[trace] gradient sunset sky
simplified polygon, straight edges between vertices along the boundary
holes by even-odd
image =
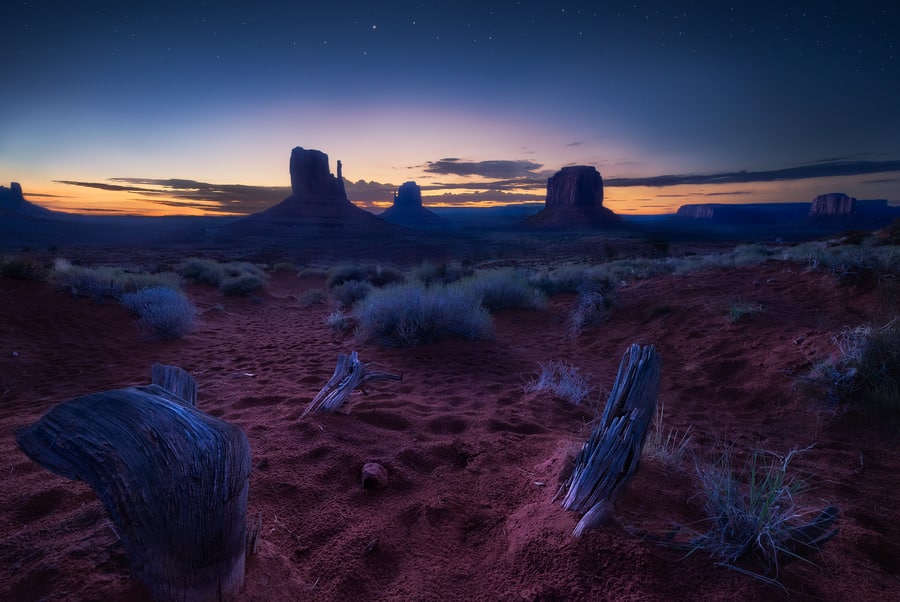
[[[606,184],[605,205],[620,214],[672,212],[684,203],[806,201],[825,191],[900,202],[900,2],[690,2],[287,2],[11,2],[0,7],[0,183],[21,182],[27,199],[56,210],[99,213],[194,214],[254,213],[281,200],[289,193],[288,159],[293,146],[319,149],[342,161],[350,199],[378,211],[401,183],[414,179],[422,188],[426,206],[543,201],[547,177],[567,164],[596,165]]]

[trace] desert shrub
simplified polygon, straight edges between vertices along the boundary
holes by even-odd
[[[581,375],[578,368],[563,361],[552,361],[540,364],[541,371],[537,378],[526,383],[524,390],[528,393],[537,392],[550,394],[565,400],[575,405],[579,405],[588,399],[592,390],[587,378]]]
[[[457,262],[433,264],[427,261],[410,271],[408,280],[421,282],[427,286],[435,284],[449,284],[457,281],[472,275],[473,270]]]
[[[462,291],[464,295],[478,298],[486,309],[491,312],[513,308],[537,308],[543,306],[545,301],[541,293],[532,287],[523,273],[509,269],[476,272],[473,276],[454,283],[449,287]]]
[[[310,306],[324,303],[327,299],[327,293],[323,289],[317,288],[313,288],[305,291],[301,294],[299,301],[301,307],[310,307]]]
[[[730,307],[728,313],[728,320],[732,323],[736,323],[744,319],[745,317],[761,313],[765,311],[765,307],[759,303],[755,302],[739,301],[735,301]]]
[[[166,339],[180,338],[189,332],[193,327],[196,314],[196,309],[190,301],[182,292],[166,287],[143,288],[137,292],[125,293],[120,296],[121,303],[138,315],[141,326],[154,336]]]
[[[358,281],[368,281],[371,268],[355,264],[340,264],[329,269],[327,277],[327,287],[333,288],[347,281],[353,280]]]
[[[359,334],[366,339],[374,339],[385,346],[408,346],[431,341],[450,336],[459,336],[470,340],[489,339],[493,337],[493,324],[490,314],[481,304],[481,299],[464,290],[447,287],[429,287],[408,284],[391,286],[374,290],[356,306],[354,313],[359,323]]]
[[[226,278],[248,275],[253,276],[261,280],[265,283],[268,278],[266,271],[262,268],[250,262],[242,261],[233,261],[223,265]]]
[[[231,276],[227,276],[219,283],[219,288],[222,293],[227,296],[238,296],[249,295],[263,289],[266,285],[266,279],[255,274],[246,272]]]
[[[195,282],[199,284],[205,284],[218,287],[225,278],[225,269],[223,265],[217,261],[208,259],[193,257],[185,260],[178,269],[178,273],[184,278]]]
[[[718,560],[720,564],[772,583],[777,583],[779,564],[787,560],[798,558],[798,547],[805,539],[798,532],[798,528],[809,523],[821,514],[820,510],[799,505],[798,496],[806,490],[804,484],[787,471],[790,463],[799,451],[793,450],[782,458],[755,450],[741,470],[735,470],[730,449],[710,464],[702,465],[695,458],[695,465],[703,497],[708,530],[691,540],[691,552],[705,551]],[[825,525],[818,544],[822,544],[834,534],[825,535],[829,525]],[[829,508],[826,512],[833,511],[836,515],[837,509]]]
[[[294,263],[286,261],[275,262],[272,266],[272,272],[278,273],[279,272],[285,272],[298,273],[297,267]]]
[[[377,266],[370,275],[369,282],[376,287],[382,287],[403,282],[407,279],[403,272],[395,268],[387,266]]]
[[[605,266],[568,265],[532,274],[531,283],[545,294],[551,296],[559,294],[572,294],[577,293],[579,289],[587,285],[597,284],[603,286],[612,286],[612,280],[609,272]]]
[[[691,439],[691,426],[682,431],[664,426],[664,405],[660,402],[657,407],[653,426],[649,432],[642,449],[642,454],[671,466],[676,466],[681,463]]]
[[[350,318],[340,310],[336,310],[330,314],[325,318],[325,323],[332,329],[336,331],[346,331],[351,327],[352,323]]]
[[[816,365],[805,380],[815,388],[823,389],[830,401],[839,404],[845,404],[879,416],[889,416],[893,419],[900,419],[900,319],[896,318],[880,327],[868,325],[845,329],[834,339],[839,351],[836,357]]]
[[[106,266],[90,267],[74,265],[63,259],[57,259],[50,273],[49,280],[53,286],[68,291],[74,295],[92,297],[99,301],[108,298],[114,298],[124,293],[137,291],[147,288],[164,287],[178,290],[180,283],[177,275],[170,272],[152,274],[137,272],[129,272],[121,268]]]
[[[355,280],[348,280],[334,287],[331,292],[333,297],[344,307],[350,307],[362,300],[373,290],[373,286],[367,282]]]
[[[376,287],[383,287],[392,284],[403,282],[406,278],[404,274],[395,268],[384,266],[365,266],[354,264],[343,264],[333,267],[328,273],[327,282],[328,288],[334,288],[348,281],[367,282]]]
[[[18,280],[37,281],[43,280],[49,275],[49,268],[35,258],[29,255],[19,255],[10,257],[0,258],[0,276]]]
[[[327,278],[327,270],[317,267],[304,267],[298,271],[298,277],[303,278]]]
[[[614,288],[609,280],[602,282],[593,282],[583,285],[579,288],[575,308],[572,313],[571,322],[571,334],[576,337],[586,327],[596,326],[607,316],[613,304]]]

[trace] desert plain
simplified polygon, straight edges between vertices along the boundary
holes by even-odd
[[[243,428],[253,450],[247,515],[263,517],[257,552],[248,556],[241,600],[887,600],[900,597],[900,554],[896,482],[900,463],[895,415],[872,415],[804,384],[815,367],[838,356],[841,332],[896,319],[896,272],[876,274],[830,267],[783,252],[792,245],[745,247],[758,255],[753,261],[737,260],[736,243],[650,242],[633,237],[590,236],[467,243],[459,258],[445,250],[433,258],[435,244],[415,247],[328,242],[327,248],[279,255],[270,249],[83,247],[13,250],[6,258],[26,255],[48,267],[60,256],[80,266],[116,265],[141,273],[174,270],[189,256],[253,262],[267,273],[265,287],[249,295],[225,295],[217,288],[183,279],[180,286],[198,311],[191,331],[179,338],[161,339],[140,328],[133,313],[115,300],[78,296],[45,280],[0,277],[0,568],[0,600],[149,600],[145,586],[133,578],[115,527],[90,487],[43,470],[16,446],[16,433],[62,402],[84,394],[148,383],[153,363],[177,365],[199,381],[198,409]],[[329,276],[341,263],[394,269],[409,277],[428,260],[477,271],[518,270],[532,275],[574,265],[615,267],[613,302],[598,321],[573,331],[577,292],[552,293],[538,306],[493,311],[494,336],[485,341],[451,337],[412,346],[385,346],[354,331],[353,307],[343,308],[350,325],[337,329],[328,319],[341,306],[327,286]],[[681,541],[708,528],[696,467],[712,461],[727,448],[739,465],[756,451],[776,460],[797,449],[789,471],[804,486],[795,499],[802,508],[838,507],[837,533],[815,556],[780,565],[777,574],[761,580],[751,562],[728,568],[706,550],[662,544],[667,533]],[[645,454],[611,521],[576,539],[571,533],[579,518],[555,499],[604,404],[623,354],[630,344],[654,345],[662,360],[657,435],[672,433],[687,442],[679,455]],[[338,356],[349,352],[403,380],[371,383],[336,413],[302,413],[333,372]],[[592,390],[578,405],[530,385],[551,361],[575,368]],[[372,461],[386,468],[388,480],[383,488],[362,487],[361,468]],[[835,241],[810,246],[827,250]],[[690,270],[671,267],[693,261]]]

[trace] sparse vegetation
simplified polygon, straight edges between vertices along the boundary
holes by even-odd
[[[108,298],[115,298],[125,293],[138,291],[147,288],[163,287],[173,289],[179,289],[180,282],[177,274],[169,272],[154,274],[127,271],[118,267],[100,266],[96,267],[76,266],[63,259],[57,259],[49,276],[50,285],[68,291],[73,295],[93,297],[98,302]]]
[[[581,375],[578,368],[564,361],[552,361],[540,364],[541,371],[537,378],[526,383],[524,390],[528,393],[547,393],[565,400],[575,405],[580,405],[588,399],[593,389],[589,383],[589,378]]]
[[[375,287],[382,287],[392,284],[403,282],[406,278],[402,272],[391,267],[379,265],[375,266],[364,266],[356,264],[342,264],[329,269],[327,279],[327,286],[332,289],[348,281],[366,282]]]
[[[718,560],[721,565],[774,584],[778,583],[780,565],[790,560],[803,558],[800,554],[823,544],[835,534],[829,529],[838,511],[832,507],[822,511],[799,505],[798,498],[805,488],[803,483],[788,472],[790,462],[800,452],[793,450],[782,458],[770,453],[754,451],[743,469],[737,473],[733,464],[733,450],[729,449],[708,466],[694,460],[700,482],[709,529],[690,541],[691,552],[705,551]]]
[[[609,280],[602,282],[592,282],[583,286],[579,289],[575,308],[572,313],[570,333],[574,336],[579,335],[584,328],[598,325],[607,315],[613,303],[614,288]]]
[[[660,402],[657,406],[655,418],[653,426],[649,432],[642,451],[644,455],[671,466],[676,466],[680,464],[691,441],[691,426],[682,431],[664,426],[664,405]]]
[[[351,307],[368,296],[373,289],[372,285],[365,281],[353,280],[347,280],[332,288],[331,295],[339,302],[342,307]]]
[[[410,271],[408,278],[411,281],[418,281],[428,286],[435,284],[449,284],[457,281],[472,275],[473,270],[464,266],[460,263],[456,262],[433,264],[427,261]]]
[[[266,286],[268,279],[266,272],[254,264],[247,262],[230,262],[224,264],[214,260],[196,257],[185,260],[179,269],[179,274],[183,277],[194,282],[218,287],[222,293],[229,296],[248,295],[261,290]]]
[[[182,292],[166,287],[150,287],[134,292],[122,294],[120,298],[121,303],[138,315],[141,326],[154,336],[165,339],[181,338],[193,328],[196,313],[196,309],[190,301]]]
[[[328,297],[327,292],[320,288],[313,288],[305,291],[300,295],[299,303],[301,307],[309,307],[311,306],[325,303]]]
[[[894,419],[900,418],[900,319],[896,318],[879,327],[868,325],[845,329],[834,339],[838,349],[837,356],[816,365],[805,381],[816,389],[822,390],[831,402],[838,404],[846,404],[848,408],[856,408],[878,416],[888,416]]]
[[[509,269],[476,272],[474,275],[449,285],[448,289],[455,289],[460,291],[466,296],[471,296],[479,299],[481,303],[488,311],[492,312],[504,309],[519,308],[538,308],[544,306],[545,300],[541,294],[530,285],[524,273]]]
[[[493,339],[493,325],[490,313],[482,306],[480,298],[454,287],[411,285],[397,285],[375,290],[356,306],[354,313],[359,323],[359,334],[366,339],[374,339],[385,346],[408,346],[431,341],[450,336],[458,336],[471,340]]]
[[[352,325],[351,319],[339,309],[326,316],[325,322],[330,328],[336,331],[347,331]]]
[[[35,281],[45,280],[49,273],[48,267],[35,258],[29,255],[18,255],[9,257],[0,257],[0,276],[18,280]]]

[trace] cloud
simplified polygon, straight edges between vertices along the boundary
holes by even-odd
[[[584,142],[580,141],[574,141],[576,142],[572,142],[565,145],[568,147],[573,147],[580,146],[584,144]]]
[[[467,161],[457,158],[445,158],[437,161],[430,161],[425,164],[424,171],[430,173],[446,175],[473,176],[496,179],[508,179],[533,177],[537,171],[544,165],[525,160],[507,160]]]
[[[749,171],[729,172],[701,175],[697,174],[675,175],[668,175],[640,178],[618,178],[604,179],[604,185],[612,187],[646,186],[662,187],[688,184],[692,185],[713,184],[767,182],[783,180],[793,180],[826,177],[845,176],[900,171],[900,161],[842,161],[763,171]]]
[[[126,192],[136,194],[160,205],[182,208],[193,208],[212,213],[237,214],[248,214],[264,210],[287,197],[290,193],[290,187],[273,187],[232,184],[216,184],[184,179],[112,178],[108,181],[121,183],[113,184],[106,182],[91,182],[58,180],[59,183],[108,191]]]

